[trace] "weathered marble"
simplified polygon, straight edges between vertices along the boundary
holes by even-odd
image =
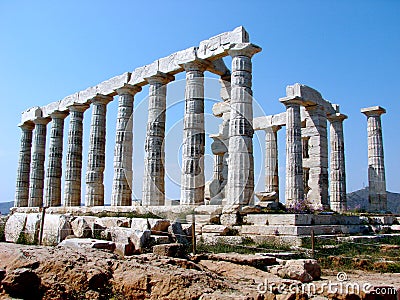
[[[82,157],[83,131],[83,123],[84,111],[90,107],[86,104],[73,104],[68,107],[70,114],[68,137],[68,145],[66,159],[65,181],[64,198],[64,206],[80,206],[81,204]]]
[[[343,212],[347,210],[346,187],[345,159],[344,142],[343,125],[343,121],[348,118],[345,114],[336,113],[335,114],[329,115],[328,119],[330,123],[330,143],[331,147],[330,152],[330,208],[334,211],[339,212]]]
[[[382,132],[381,117],[382,114],[386,113],[385,109],[379,106],[373,106],[375,107],[364,108],[360,111],[367,116],[368,128],[367,127],[368,135],[368,170],[369,192],[369,202],[370,204],[369,211],[374,212],[383,212],[387,210],[387,201],[386,186],[385,173],[384,156]]]
[[[302,102],[295,98],[291,99],[284,98],[279,100],[286,106],[286,182],[285,195],[287,207],[292,207],[304,201],[303,171],[302,160],[301,128],[300,107]]]
[[[116,130],[116,139],[114,153],[114,174],[111,198],[111,205],[116,206],[128,206],[132,204],[132,169],[133,139],[133,120],[132,118],[134,102],[134,96],[137,92],[141,91],[141,87],[126,87],[117,90],[119,96],[118,111]]]
[[[265,192],[275,192],[279,194],[279,189],[278,160],[277,131],[282,128],[279,126],[274,126],[265,130]]]
[[[253,133],[252,120],[253,122],[252,100],[252,64],[251,59],[253,55],[261,51],[261,47],[248,43],[239,43],[230,49],[228,53],[232,58],[231,90],[229,132],[229,150],[228,177],[226,191],[226,200],[228,206],[241,205],[246,205],[252,200],[254,191],[254,171],[253,148],[252,141]]]
[[[204,204],[204,162],[205,140],[204,117],[204,72],[209,64],[208,61],[198,60],[184,64],[186,73],[185,106],[183,132],[182,161],[181,194],[181,205]]]
[[[85,206],[99,206],[104,205],[104,186],[103,182],[105,163],[106,126],[106,107],[109,102],[113,100],[113,98],[108,96],[98,95],[92,99],[92,115],[88,156],[88,160],[86,176],[86,185]]]
[[[41,207],[43,204],[44,178],[44,172],[46,137],[47,130],[46,125],[50,122],[50,118],[43,118],[39,117],[41,118],[37,118],[33,121],[35,125],[33,140],[32,154],[31,163],[30,173],[29,194],[28,207]]]
[[[63,145],[64,119],[67,117],[68,113],[57,111],[55,111],[49,114],[52,120],[52,125],[50,135],[50,140],[48,162],[45,182],[44,205],[45,207],[56,206],[61,206],[61,187],[62,167]]]
[[[166,93],[167,89],[166,84],[174,79],[173,76],[162,73],[158,73],[154,76],[147,78],[149,85],[148,114],[147,130],[145,146],[144,179],[143,186],[142,205],[146,206],[153,205],[165,205],[165,189],[164,174],[165,176],[164,161],[165,156],[164,149],[165,126],[166,112]]]
[[[16,183],[16,188],[14,206],[17,207],[24,207],[28,206],[29,190],[29,183],[30,169],[31,159],[32,137],[32,132],[34,128],[34,123],[30,122],[27,122],[18,126],[21,128],[21,138],[19,158],[18,165]]]

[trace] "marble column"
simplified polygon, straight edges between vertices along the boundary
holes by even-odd
[[[68,115],[68,113],[64,112],[57,111],[50,114],[51,120],[52,118],[52,123],[50,135],[48,163],[46,173],[45,185],[44,202],[45,207],[57,206],[61,206],[61,187],[62,167],[63,145],[64,120]]]
[[[286,207],[294,207],[304,201],[303,171],[302,153],[301,130],[301,121],[300,110],[301,100],[282,98],[286,100],[281,100],[286,107],[286,186],[285,191]]]
[[[19,158],[17,173],[16,186],[15,198],[14,205],[16,207],[28,207],[29,189],[29,182],[31,157],[32,137],[32,132],[34,128],[34,123],[30,122],[26,122],[18,126],[21,128],[21,138]]]
[[[29,194],[28,207],[43,207],[44,177],[45,150],[46,142],[46,136],[47,130],[46,125],[50,122],[50,118],[37,118],[33,121],[35,125],[33,137],[33,143],[32,152],[30,173]]]
[[[113,97],[101,95],[99,95],[92,99],[92,114],[88,155],[88,160],[86,176],[86,185],[85,206],[100,206],[104,205],[104,184],[103,184],[105,164],[106,129],[106,112],[108,103],[113,100]]]
[[[204,162],[205,140],[204,117],[204,72],[209,64],[205,61],[199,59],[185,64],[184,65],[186,75],[185,106],[183,132],[182,163],[181,192],[180,205],[204,204]]]
[[[164,177],[165,173],[164,164],[165,155],[164,150],[165,123],[166,119],[166,94],[167,88],[166,84],[175,78],[171,75],[158,72],[157,74],[146,79],[149,84],[148,115],[147,129],[145,147],[144,175],[142,201],[142,205],[146,206],[155,205],[165,205],[165,188]]]
[[[272,126],[265,130],[266,135],[265,136],[265,143],[266,141],[265,148],[265,192],[270,193],[275,193],[277,196],[279,193],[278,157],[277,140],[277,131],[281,129],[281,126]]]
[[[252,64],[251,59],[254,54],[261,51],[261,48],[252,44],[245,43],[243,44],[237,44],[229,50],[229,54],[232,58],[231,89],[229,132],[229,146],[228,151],[229,155],[228,172],[228,177],[226,191],[226,202],[228,206],[247,205],[253,201],[254,187],[254,171],[253,148],[253,127],[252,123],[253,119],[252,96]]]
[[[330,143],[331,147],[330,152],[330,206],[331,210],[338,212],[343,212],[347,210],[346,187],[345,158],[344,145],[343,122],[347,117],[346,115],[338,113],[327,116],[330,123]]]
[[[385,212],[387,209],[387,203],[386,184],[385,175],[384,156],[382,132],[381,117],[382,114],[386,113],[385,109],[379,106],[373,106],[375,107],[364,108],[360,111],[367,116],[368,128],[367,127],[368,135],[368,170],[369,192],[369,205],[370,203],[369,211],[374,212]]]
[[[118,105],[118,112],[116,130],[116,138],[114,154],[114,174],[111,199],[111,206],[130,206],[132,203],[132,166],[133,144],[133,118],[132,120],[134,101],[134,96],[137,92],[141,91],[141,87],[126,87],[116,90],[119,96]]]
[[[83,131],[83,123],[84,111],[89,108],[89,105],[83,104],[75,104],[68,107],[70,114],[68,137],[68,143],[66,159],[65,181],[64,196],[64,206],[80,206],[81,204],[82,157]]]

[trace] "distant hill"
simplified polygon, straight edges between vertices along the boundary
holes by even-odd
[[[349,209],[358,209],[367,210],[369,206],[368,197],[368,187],[347,194],[347,204]],[[394,213],[400,214],[400,194],[398,193],[387,192],[388,208],[388,210]]]
[[[15,202],[11,201],[9,202],[0,202],[0,211],[1,215],[4,215],[9,214],[11,206],[12,208],[14,203]]]

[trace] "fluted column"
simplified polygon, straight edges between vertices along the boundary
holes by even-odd
[[[142,205],[146,206],[153,205],[165,205],[165,188],[164,177],[165,173],[164,164],[165,155],[164,150],[165,123],[166,119],[166,84],[175,78],[170,75],[159,72],[157,74],[146,79],[149,84],[148,115],[147,130],[145,146],[144,177],[143,186]]]
[[[204,72],[208,65],[206,61],[198,60],[184,64],[186,74],[185,107],[183,131],[182,164],[181,194],[180,205],[200,204],[204,203],[204,161],[205,141],[204,118]]]
[[[50,135],[50,140],[48,162],[46,174],[45,184],[44,205],[46,207],[57,206],[61,206],[61,188],[62,166],[63,146],[63,142],[64,120],[68,113],[56,111],[50,114],[52,121],[52,125]]]
[[[31,158],[32,136],[32,131],[34,127],[34,123],[31,122],[27,122],[18,126],[21,128],[21,138],[19,159],[17,172],[16,187],[14,206],[17,207],[24,207],[28,206],[29,190],[29,182],[30,170]]]
[[[382,114],[386,113],[385,109],[379,106],[370,107],[362,109],[361,112],[367,116],[368,128],[368,170],[369,192],[369,202],[370,206],[369,211],[374,212],[383,212],[387,210],[387,203],[386,184],[385,175],[384,156],[382,132],[381,117]]]
[[[47,130],[46,125],[50,122],[50,118],[38,118],[33,121],[35,126],[33,137],[33,142],[31,164],[30,173],[29,194],[28,207],[43,207],[44,178],[45,149],[46,143],[46,136]]]
[[[68,145],[66,159],[65,181],[64,198],[64,206],[81,206],[81,188],[82,166],[82,155],[83,133],[83,123],[84,111],[89,108],[89,105],[83,104],[76,104],[68,107],[70,113],[70,117],[68,135]]]
[[[277,141],[277,132],[282,126],[272,126],[265,130],[266,135],[265,136],[265,143],[266,141],[265,148],[265,192],[270,193],[274,193],[279,194],[278,156]]]
[[[104,184],[103,184],[105,164],[106,127],[106,116],[107,104],[114,98],[107,96],[99,95],[92,99],[92,115],[88,156],[88,160],[86,176],[86,185],[85,206],[100,206],[104,205]]]
[[[330,146],[331,144],[330,153],[330,208],[334,211],[339,212],[343,212],[347,210],[346,187],[345,158],[344,145],[343,122],[348,116],[338,113],[327,116],[330,123]]]
[[[228,176],[226,194],[227,205],[247,205],[252,199],[254,191],[254,172],[253,149],[252,136],[253,138],[253,129],[252,122],[253,118],[252,97],[252,64],[251,59],[254,54],[261,51],[261,48],[252,44],[244,43],[246,44],[238,44],[229,50],[229,54],[232,58],[231,89],[231,100],[230,105],[231,109],[229,127],[229,146],[228,151],[229,155],[228,172]]]
[[[281,100],[286,107],[286,187],[285,189],[286,207],[292,207],[304,200],[303,171],[302,158],[301,128],[300,103],[297,99],[287,99],[284,101]]]
[[[118,105],[118,112],[116,130],[116,141],[114,153],[114,174],[111,199],[111,206],[128,206],[132,204],[132,168],[133,136],[133,122],[132,118],[134,102],[134,96],[137,92],[142,91],[140,87],[126,87],[116,90],[119,96]]]

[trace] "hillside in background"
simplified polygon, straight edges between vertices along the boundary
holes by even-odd
[[[357,209],[365,210],[367,209],[369,205],[368,200],[368,187],[347,194],[347,201],[348,207],[350,210]],[[390,211],[393,213],[400,214],[400,194],[398,193],[387,192],[388,207],[388,211]]]
[[[13,207],[13,201],[9,201],[11,202],[0,202],[0,213],[1,215],[5,215],[9,213],[11,207]]]

